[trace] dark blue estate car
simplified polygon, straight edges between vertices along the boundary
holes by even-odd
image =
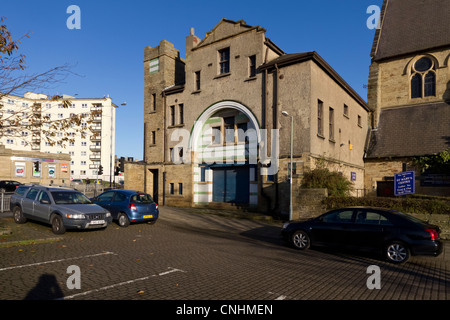
[[[440,227],[431,225],[412,216],[395,210],[367,207],[350,207],[330,211],[318,217],[305,221],[291,221],[283,226],[282,235],[292,246],[300,250],[307,249],[312,245],[319,245],[349,246],[370,249],[381,249],[388,261],[395,263],[402,263],[407,261],[411,255],[428,255],[437,256],[443,251],[443,245],[439,238]]]
[[[104,192],[91,200],[95,203],[110,211],[113,219],[118,221],[118,224],[122,227],[127,227],[132,222],[148,222],[152,224],[156,222],[159,216],[158,206],[149,194],[131,190],[112,190]]]

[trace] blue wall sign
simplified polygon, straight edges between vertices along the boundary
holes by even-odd
[[[406,172],[396,173],[394,176],[394,192],[395,196],[399,196],[409,194],[414,194],[415,192],[415,172],[413,171],[404,171]]]

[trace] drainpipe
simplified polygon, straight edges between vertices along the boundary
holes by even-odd
[[[163,198],[162,204],[164,207],[165,203],[165,198],[166,178],[166,173],[165,168],[166,168],[165,164],[167,155],[166,148],[167,144],[167,140],[166,135],[167,137],[166,122],[166,96],[164,91],[162,92],[163,100],[163,111],[162,109],[163,115],[163,131],[164,135],[163,142],[163,162],[162,160],[163,165],[162,167],[163,171],[162,173],[163,181],[162,186],[163,190],[162,194]],[[159,176],[158,174],[158,178],[159,180]],[[159,185],[158,183],[158,187],[159,189]]]
[[[276,80],[275,93],[276,97],[275,101],[274,110],[275,117],[273,117],[273,128],[275,129],[279,129],[278,124],[278,113],[279,93],[279,69],[277,64],[275,64],[276,74]],[[274,211],[278,210],[279,206],[279,196],[278,194],[279,190],[278,175],[278,171],[275,176],[275,182],[276,180],[275,187],[275,200]],[[273,143],[272,138],[273,140],[273,136],[271,136],[271,144]]]
[[[268,72],[265,68],[264,73],[263,91],[262,112],[262,129],[267,129],[266,123],[267,113],[267,82]],[[260,183],[261,196],[267,201],[270,212],[272,212],[272,202],[270,197],[264,191],[262,179],[258,179],[259,185]],[[260,163],[259,170],[261,170],[261,165]],[[267,55],[267,49],[266,51],[266,57]],[[258,174],[258,170],[257,173],[255,174]]]
[[[163,114],[163,134],[164,132],[163,138],[164,136],[163,143],[163,161],[161,162],[165,163],[167,154],[166,149],[167,142],[166,137],[167,134],[166,129],[166,96],[164,91],[162,92],[163,102],[163,106],[162,110]]]

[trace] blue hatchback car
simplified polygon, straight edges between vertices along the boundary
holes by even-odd
[[[110,211],[113,219],[117,221],[120,227],[127,227],[132,222],[148,222],[153,225],[157,220],[159,216],[158,206],[149,194],[131,190],[109,190],[92,199],[94,203]]]

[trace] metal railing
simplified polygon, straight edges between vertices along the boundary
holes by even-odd
[[[105,186],[102,184],[93,183],[89,184],[78,184],[71,187],[81,192],[87,196],[87,197],[91,198],[96,196],[103,192],[105,190]]]
[[[10,201],[11,195],[14,193],[4,192],[0,192],[0,212],[2,213],[10,211]]]
[[[54,185],[56,186],[72,188],[85,194],[88,198],[92,198],[106,190],[112,188],[106,188],[103,184],[99,184],[91,183],[93,184],[88,184],[72,185],[72,186],[64,184],[65,185]],[[9,212],[10,210],[10,201],[11,197],[15,192],[8,192],[0,191],[0,213]]]

